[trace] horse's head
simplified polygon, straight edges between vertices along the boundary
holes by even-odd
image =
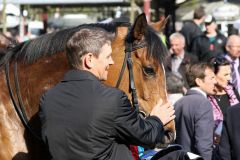
[[[135,82],[139,98],[140,108],[143,111],[147,114],[149,114],[153,106],[155,105],[159,98],[162,98],[165,103],[166,99],[165,77],[164,70],[162,64],[164,57],[167,53],[167,49],[161,41],[159,37],[154,30],[149,27],[146,20],[145,15],[143,15],[138,17],[132,29],[128,38],[133,44],[139,44],[143,43],[147,44],[143,48],[134,50],[132,54],[134,69],[134,76],[136,80]]]
[[[125,41],[125,45],[121,40],[123,37],[118,33],[123,33],[124,28],[119,28],[117,33],[117,37],[113,44],[113,56],[115,63],[112,67],[109,75],[113,75],[109,80],[118,78],[121,74],[118,68],[121,68],[124,60],[119,57],[125,57],[121,53],[126,54],[130,52],[132,63],[134,81],[138,99],[139,107],[140,111],[145,113],[147,116],[160,98],[162,99],[164,104],[167,100],[166,91],[166,86],[165,73],[162,62],[164,58],[168,53],[167,49],[162,42],[156,31],[150,27],[147,23],[146,18],[144,14],[141,14],[136,20],[134,24],[130,30],[127,35],[127,27],[125,27],[126,36]],[[131,80],[129,77],[129,69],[125,69],[121,82],[119,82],[119,88],[126,91],[131,100],[132,96],[132,92],[129,88],[129,84]],[[175,127],[173,121],[165,126],[166,135],[164,138],[163,143],[167,144],[172,142],[175,137]],[[162,23],[166,23],[164,22],[154,24],[154,25],[163,26]],[[125,47],[125,52],[120,49]],[[113,84],[112,82],[109,83]]]

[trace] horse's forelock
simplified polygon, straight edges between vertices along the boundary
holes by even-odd
[[[147,58],[149,58],[151,57],[157,61],[159,62],[157,63],[161,63],[165,60],[164,59],[168,53],[168,51],[157,32],[150,27],[148,27],[146,31],[145,37],[145,41],[146,41],[148,45],[147,48]]]

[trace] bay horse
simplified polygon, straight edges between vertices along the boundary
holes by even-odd
[[[45,160],[49,159],[47,152],[46,146],[39,140],[40,128],[39,120],[37,115],[39,107],[39,99],[44,92],[60,81],[66,71],[70,68],[65,53],[66,44],[69,38],[83,27],[93,26],[102,28],[115,34],[115,39],[112,43],[112,47],[113,51],[112,56],[115,64],[110,67],[106,84],[117,87],[127,93],[130,100],[133,99],[133,105],[143,112],[148,115],[153,107],[161,97],[164,103],[167,101],[166,90],[165,73],[162,62],[167,53],[167,49],[161,41],[156,31],[147,24],[145,14],[141,14],[136,19],[132,26],[128,23],[111,23],[103,24],[99,23],[93,24],[86,24],[44,35],[32,40],[18,44],[10,49],[0,61],[0,86],[1,90],[0,95],[0,160]],[[173,120],[165,126],[165,134],[162,140],[162,144],[170,144],[175,138],[175,126]],[[163,23],[153,26],[159,26]]]

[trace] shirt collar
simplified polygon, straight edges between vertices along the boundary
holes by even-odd
[[[236,58],[235,60],[231,58],[227,53],[225,56],[225,57],[230,63],[233,62],[236,64],[234,65],[239,65],[239,58]]]
[[[207,98],[207,94],[198,87],[193,87],[189,89],[194,90],[195,90],[199,92],[203,95],[205,95],[203,96]]]
[[[175,58],[182,59],[184,58],[184,52],[183,52],[179,55],[177,55],[173,53],[173,57]]]
[[[70,71],[66,72],[62,80],[62,82],[67,81],[77,81],[90,80],[99,81],[99,80],[95,75],[90,72],[85,70],[80,70],[74,69],[72,70],[68,70]]]

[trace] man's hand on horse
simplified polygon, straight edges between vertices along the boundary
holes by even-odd
[[[158,102],[153,108],[150,114],[151,116],[155,116],[159,118],[163,124],[164,125],[165,125],[175,118],[175,114],[174,116],[175,111],[173,106],[168,102],[164,104],[162,104],[162,100],[161,98]]]

